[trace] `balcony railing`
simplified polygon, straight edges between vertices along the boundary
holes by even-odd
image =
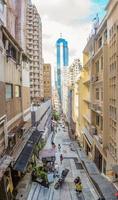
[[[91,109],[99,113],[102,113],[103,112],[102,107],[100,104],[96,103],[94,104],[92,103],[90,107],[91,107]]]
[[[101,73],[97,75],[93,75],[91,78],[91,83],[94,83],[98,81],[102,81],[103,79],[103,73]]]

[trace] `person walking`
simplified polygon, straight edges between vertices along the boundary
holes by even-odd
[[[77,192],[81,193],[82,191],[82,185],[81,181],[77,183],[75,183],[76,191]]]
[[[55,150],[56,146],[55,144],[52,140],[51,145],[52,143],[52,148],[54,148]]]
[[[58,145],[58,149],[60,152],[61,148],[61,145],[59,143]]]
[[[60,163],[62,164],[63,159],[63,155],[61,153],[60,158]]]

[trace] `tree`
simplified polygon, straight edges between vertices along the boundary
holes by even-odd
[[[58,112],[56,111],[54,111],[53,114],[53,118],[55,121],[59,121],[60,120],[60,116]]]

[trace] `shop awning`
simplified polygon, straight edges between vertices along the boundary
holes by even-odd
[[[36,144],[38,143],[42,135],[42,131],[35,130],[32,134],[25,146],[17,160],[13,168],[15,170],[23,172],[26,170],[28,163],[30,160],[32,156],[32,154]]]
[[[40,157],[42,160],[42,158],[55,157],[55,149],[45,149],[41,151],[40,153]]]
[[[83,133],[90,144],[91,146],[93,142],[93,139],[88,130],[86,129],[88,128],[84,128],[83,131]]]
[[[118,174],[118,165],[114,165],[112,168],[113,172],[116,172],[114,173]]]

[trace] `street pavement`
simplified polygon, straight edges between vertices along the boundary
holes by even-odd
[[[65,131],[61,126],[57,129],[57,133],[56,133],[54,138],[54,142],[56,145],[56,162],[55,162],[59,167],[59,174],[61,174],[62,170],[68,167],[69,171],[69,172],[62,186],[57,190],[54,189],[54,185],[57,180],[57,177],[54,181],[50,186],[49,189],[46,188],[42,186],[37,183],[32,182],[32,183],[27,200],[67,200],[65,199],[72,200],[78,200],[76,199],[85,200],[98,200],[98,195],[95,190],[95,189],[88,176],[85,170],[81,164],[80,158],[79,158],[75,148],[73,144],[68,135],[68,131],[66,126]],[[74,180],[78,175],[81,179],[81,180],[83,187],[83,191],[79,198],[77,196],[74,185]],[[45,149],[51,148],[51,135],[50,135],[45,146]],[[60,154],[62,154],[64,158],[61,165],[60,161]],[[61,144],[61,149],[59,152],[58,148],[58,144]]]

